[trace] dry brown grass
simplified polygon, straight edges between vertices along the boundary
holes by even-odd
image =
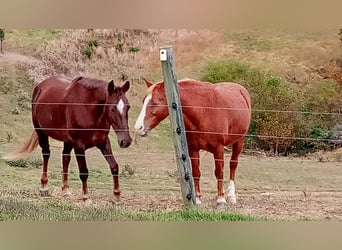
[[[329,64],[330,60],[339,57],[342,52],[339,43],[337,30],[331,30],[312,32],[277,31],[273,30],[263,31],[244,30],[240,31],[227,32],[227,43],[233,44],[233,51],[228,55],[232,58],[245,61],[254,64],[285,78],[290,82],[304,85],[321,78],[317,71],[318,67],[325,67]]]
[[[84,30],[75,30],[69,32],[62,38],[51,42],[47,47],[39,51],[40,56],[42,61],[38,64],[32,65],[31,74],[36,82],[49,75],[57,73],[71,75],[86,75],[92,77],[113,79],[117,80],[122,78],[122,74],[131,78],[135,79],[148,60],[150,54],[150,50],[154,48],[154,33],[147,31],[144,36],[133,30],[94,30],[90,31]],[[87,46],[87,43],[92,40],[96,40],[99,46],[94,48],[92,54],[89,59],[84,52]],[[130,52],[128,47],[136,47],[140,48],[139,53]],[[119,44],[123,44],[121,48]]]
[[[159,47],[167,45],[173,46],[176,59],[177,67],[182,68],[191,66],[215,54],[222,42],[222,33],[206,30],[175,30],[171,29],[157,30],[151,29],[149,30],[76,30],[68,32],[61,38],[53,41],[39,51],[41,62],[32,64],[31,71],[32,78],[37,82],[48,75],[59,73],[71,75],[77,75],[82,74],[95,77],[114,78],[120,79],[123,74],[132,79],[138,79],[147,72],[160,66],[159,55]],[[88,59],[83,52],[88,41],[95,40],[98,42],[98,46],[94,48],[91,57]],[[139,48],[139,52],[131,52],[130,47]]]
[[[71,30],[67,32],[60,38],[52,41],[38,52],[42,62],[31,62],[30,75],[36,83],[49,75],[59,73],[75,76],[80,74],[99,78],[119,80],[124,76],[135,82],[140,82],[142,76],[156,81],[162,78],[160,67],[159,52],[159,47],[167,45],[173,46],[174,50],[177,75],[179,79],[187,77],[194,78],[199,78],[204,65],[209,58],[227,57],[244,61],[260,66],[294,83],[308,84],[313,81],[321,79],[321,75],[317,72],[318,68],[327,66],[330,60],[338,57],[341,53],[337,32],[333,30],[318,32],[295,32],[268,30],[264,31],[240,30],[236,31],[175,29],[156,29],[134,30],[130,29],[102,30]],[[84,51],[86,44],[91,40],[98,41],[98,47],[94,47],[89,59],[85,56]],[[138,52],[131,52],[129,47],[139,48]],[[135,94],[140,92],[140,87],[134,90]]]
[[[332,151],[321,151],[310,154],[306,157],[309,159],[315,159],[321,162],[337,162],[341,163],[342,161],[342,148],[337,149]]]

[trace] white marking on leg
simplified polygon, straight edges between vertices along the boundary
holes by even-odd
[[[71,196],[72,194],[68,188],[67,188],[63,190],[62,191],[62,196],[65,197]]]
[[[199,197],[196,197],[196,205],[201,205],[202,203]]]
[[[144,135],[144,120],[146,113],[146,109],[149,102],[152,98],[152,95],[150,94],[145,98],[142,109],[137,119],[134,127],[136,131],[139,135]]]
[[[124,109],[124,105],[125,105],[122,99],[121,98],[117,104],[117,108],[120,114],[123,114]]]
[[[217,202],[217,204],[226,204],[227,203],[225,198],[223,197],[218,197]]]
[[[235,186],[234,181],[232,180],[230,180],[227,192],[228,192],[228,196],[227,194],[229,201],[233,204],[237,203],[236,202]]]

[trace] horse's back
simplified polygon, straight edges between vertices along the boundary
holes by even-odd
[[[50,103],[59,102],[63,102],[63,99],[68,88],[71,84],[71,79],[68,78],[63,76],[52,76],[48,78],[47,78],[36,85],[35,90],[34,88],[32,99],[33,103],[38,102]]]
[[[210,99],[213,103],[207,105],[215,108],[207,114],[206,119],[202,118],[202,120],[206,123],[207,129],[218,133],[217,137],[218,141],[224,140],[221,144],[228,145],[243,138],[249,129],[251,118],[251,100],[249,92],[241,85],[237,83],[225,82],[212,84],[209,86],[215,91],[209,91],[212,95]],[[220,135],[220,133],[226,133],[229,135]],[[213,135],[210,139],[214,140]]]
[[[249,110],[250,110],[251,106],[251,98],[249,93],[246,88],[241,85],[237,83],[229,82],[224,82],[220,83],[216,83],[214,86],[216,91],[218,95],[230,103],[227,105],[237,108],[245,108]]]
[[[52,76],[44,80],[37,85],[34,90],[32,100],[32,119],[35,128],[43,129],[46,135],[50,136],[55,139],[63,141],[71,141],[72,135],[81,134],[83,130],[75,130],[74,128],[95,128],[104,106],[90,105],[87,104],[97,104],[105,101],[106,85],[104,81],[85,77],[79,77],[72,79],[61,76]],[[70,130],[67,128],[73,128]]]

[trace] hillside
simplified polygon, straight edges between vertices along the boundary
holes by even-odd
[[[16,142],[25,134],[30,134],[26,130],[16,129],[23,124],[17,124],[16,119],[23,116],[28,118],[28,109],[15,106],[14,102],[23,99],[27,102],[31,94],[32,86],[51,74],[64,74],[72,77],[83,75],[120,82],[123,78],[131,80],[132,86],[129,92],[129,98],[132,105],[130,116],[131,129],[138,113],[145,88],[142,82],[142,76],[156,82],[162,79],[158,48],[162,45],[173,45],[174,51],[177,75],[178,79],[187,78],[201,79],[206,70],[207,63],[220,59],[234,60],[252,65],[285,79],[288,83],[300,88],[305,88],[325,78],[339,75],[333,72],[341,54],[340,42],[338,38],[338,32],[334,30],[315,32],[292,32],[265,30],[261,31],[241,30],[231,30],[227,31],[217,30],[8,30],[6,36],[5,45],[5,54],[0,57],[2,88],[0,95],[3,108],[2,116],[11,116],[1,133],[2,142]],[[165,135],[169,135],[168,121],[164,121],[148,139],[144,138],[152,147],[152,151],[161,149],[172,150],[171,140]],[[20,114],[12,114],[14,109],[21,110]],[[27,130],[32,127],[27,119]]]
[[[4,55],[0,55],[0,157],[14,149],[30,136],[32,130],[30,102],[33,87],[43,78],[52,74],[63,74],[73,77],[84,75],[117,82],[128,78],[132,84],[128,96],[131,106],[129,121],[134,141],[128,149],[119,149],[111,132],[113,150],[120,167],[120,182],[123,199],[119,204],[112,200],[112,178],[105,160],[97,149],[90,149],[86,154],[89,171],[89,191],[93,204],[85,205],[81,198],[81,186],[75,157],[71,158],[69,174],[71,197],[64,197],[61,191],[61,142],[51,140],[51,155],[48,172],[51,197],[41,198],[37,190],[40,184],[42,159],[39,147],[23,161],[9,162],[0,159],[0,220],[160,220],[262,220],[266,219],[285,220],[341,220],[341,192],[342,186],[341,149],[326,152],[320,150],[325,144],[318,141],[314,143],[302,139],[323,139],[328,136],[342,108],[340,86],[341,50],[338,30],[307,32],[260,30],[119,30],[5,30]],[[253,97],[253,113],[257,114],[251,127],[253,133],[277,133],[276,140],[286,135],[302,137],[291,141],[288,147],[291,151],[287,157],[271,157],[268,141],[257,140],[253,137],[247,138],[246,150],[240,157],[236,180],[238,199],[238,205],[230,205],[221,212],[216,211],[216,182],[211,154],[201,151],[201,179],[203,210],[183,212],[169,123],[167,119],[163,122],[146,137],[135,137],[133,125],[141,107],[145,89],[142,77],[156,82],[162,79],[161,67],[159,59],[159,46],[172,45],[174,49],[177,78],[212,79],[234,79],[249,87]],[[229,151],[225,156],[226,173],[228,173]],[[264,108],[272,114],[265,115]],[[280,146],[279,152],[286,151]],[[305,153],[299,155],[299,149]],[[308,153],[310,149],[316,153]]]

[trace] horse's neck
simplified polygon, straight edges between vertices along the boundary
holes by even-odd
[[[108,128],[110,128],[110,124],[107,119],[105,112],[105,109],[104,109],[101,114],[97,122],[97,127],[105,129]]]

